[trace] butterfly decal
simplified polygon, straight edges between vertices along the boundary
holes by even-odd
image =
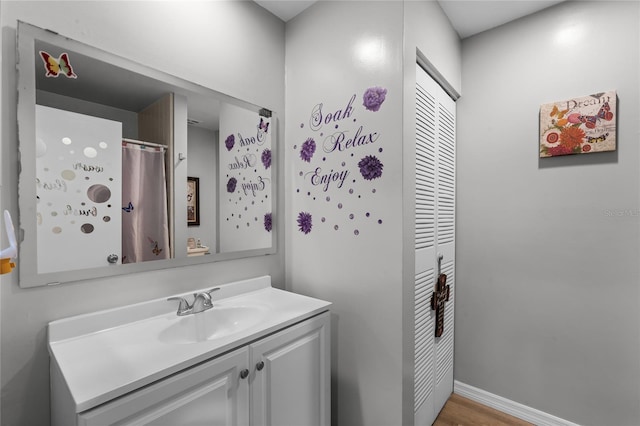
[[[264,122],[263,118],[260,118],[260,122],[258,126],[258,129],[262,131],[266,132],[268,131],[269,123],[270,122]]]
[[[269,126],[270,122],[265,122],[261,116],[259,123],[257,127],[257,137],[258,141],[263,142],[265,136],[268,131]]]
[[[129,206],[122,207],[122,210],[128,213],[132,212],[134,209],[134,207],[131,201],[130,201],[128,205]]]
[[[163,250],[164,249],[160,249],[158,245],[158,242],[149,237],[147,237],[147,238],[151,244],[152,248],[152,252],[157,256],[159,256]]]
[[[44,51],[39,51],[41,57],[44,63],[46,71],[45,77],[52,77],[56,78],[61,74],[66,76],[66,77],[75,79],[77,76],[74,72],[69,60],[68,53],[63,53],[57,58],[53,57],[48,53]]]

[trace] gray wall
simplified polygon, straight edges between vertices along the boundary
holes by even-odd
[[[639,48],[639,2],[583,1],[567,3],[467,39],[463,40],[462,97],[458,103],[457,304],[456,308],[455,379],[568,420],[587,425],[633,425],[640,423],[640,379],[639,232]],[[618,150],[614,152],[538,159],[538,113],[540,104],[614,89],[618,92]]]
[[[460,43],[443,12],[436,2],[358,1],[325,1],[317,3],[287,24],[286,164],[288,177],[285,188],[287,208],[287,285],[294,291],[332,301],[333,424],[346,425],[388,426],[412,423],[412,389],[408,391],[413,359],[413,343],[407,344],[405,318],[413,312],[413,306],[406,307],[405,295],[413,296],[413,288],[403,286],[404,258],[415,254],[405,252],[403,182],[405,154],[403,139],[406,123],[407,96],[414,97],[416,47],[420,48],[458,90],[460,83]],[[326,157],[326,162],[312,160],[308,166],[299,157],[300,144],[311,136],[322,143],[323,133],[308,131],[311,109],[321,101],[325,112],[343,108],[350,95],[357,93],[352,117],[339,123],[338,129],[347,129],[349,137],[354,134],[354,126],[363,125],[364,133],[373,130],[381,134],[372,151],[367,145],[346,149],[341,153],[322,151],[320,142],[317,156]],[[325,194],[309,185],[309,171],[319,166],[326,170],[342,170],[352,164],[351,154],[357,159],[366,154],[377,154],[384,163],[382,177],[370,182],[359,180],[352,185],[350,177],[342,192],[333,186]],[[378,112],[363,111],[361,93],[374,84],[388,88],[386,100]],[[310,234],[303,234],[297,229],[296,218],[300,211],[313,213],[314,224]],[[370,222],[357,213],[366,211],[384,217],[382,225],[371,227]],[[343,210],[356,213],[353,220],[342,221],[335,204],[344,203]],[[362,194],[358,207],[347,191],[353,187],[356,194]],[[355,180],[359,177],[356,169],[348,169]],[[321,129],[327,135],[334,131],[326,126]],[[358,228],[359,234],[354,236],[353,228]],[[377,197],[371,196],[373,186]]]
[[[21,2],[1,1],[0,8],[2,29],[1,170],[1,207],[9,209],[17,224],[17,160],[15,61],[15,27],[18,19],[56,31],[72,38],[205,86],[279,112],[284,112],[284,23],[252,2],[114,2],[108,1],[72,2]],[[74,315],[128,304],[225,282],[267,274],[272,275],[275,285],[284,286],[284,248],[282,244],[276,255],[122,276],[27,290],[18,288],[18,271],[0,277],[2,424],[6,426],[45,426],[49,424],[49,364],[46,346],[46,324],[53,320]],[[282,218],[278,218],[278,239],[282,241]],[[279,158],[279,180],[281,183],[283,158]]]
[[[201,239],[201,243],[209,247],[212,254],[216,252],[216,226],[217,222],[216,199],[218,184],[217,178],[218,172],[216,165],[218,164],[217,143],[217,132],[199,127],[188,126],[188,176],[199,177],[199,204],[201,220],[199,226],[190,226],[187,231],[189,236],[197,239]]]
[[[401,118],[402,2],[337,2],[317,2],[287,25],[286,159],[290,186],[287,190],[287,283],[293,291],[332,301],[332,416],[336,425],[395,425],[402,423],[401,244],[402,240],[400,215],[402,204],[401,193],[397,190],[401,185]],[[380,135],[375,144],[354,147],[344,151],[323,152],[325,137],[335,131],[346,131],[351,138],[361,124],[364,135],[374,131]],[[344,108],[355,93],[352,116],[337,123],[324,126],[314,134],[309,123],[315,105],[323,102],[324,114]],[[351,174],[342,189],[333,184],[326,192],[310,184],[309,176],[320,166],[325,174],[331,170],[347,171]],[[373,181],[364,183],[354,163],[365,155],[376,155],[384,164],[383,176]],[[363,111],[362,96],[365,88],[380,85],[388,90],[386,99],[378,112]],[[298,154],[300,144],[310,137],[316,139],[318,152],[310,163],[302,162]],[[296,223],[298,212],[307,212],[313,215],[314,225],[309,235],[299,232]],[[356,213],[353,220],[346,219],[347,213]],[[363,45],[371,56],[360,54]],[[348,193],[350,187],[363,198]],[[367,220],[365,210],[374,215]],[[382,217],[383,225],[375,224]]]

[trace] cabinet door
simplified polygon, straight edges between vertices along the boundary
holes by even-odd
[[[239,376],[249,361],[249,352],[246,347],[170,377],[133,393],[97,408],[78,415],[78,425],[106,425],[131,426],[135,425],[160,426],[216,426],[247,425],[249,421],[248,416],[249,386],[247,378],[243,379]]]
[[[275,334],[251,345],[252,364],[251,381],[251,424],[255,426],[259,425],[272,426],[309,426],[330,424],[330,318],[328,312]]]

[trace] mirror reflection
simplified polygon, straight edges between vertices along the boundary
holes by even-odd
[[[21,249],[28,256],[20,256],[22,271],[35,271],[21,274],[21,285],[27,286],[131,272],[127,266],[145,264],[144,270],[183,265],[179,260],[198,262],[274,252],[274,241],[272,229],[274,189],[272,185],[272,114],[269,110],[245,103],[21,22],[19,28],[19,128],[22,169],[20,179],[21,226],[25,231]]]

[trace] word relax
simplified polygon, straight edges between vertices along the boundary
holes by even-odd
[[[323,149],[326,153],[330,153],[336,150],[341,151],[352,148],[369,144],[376,142],[380,135],[376,132],[366,134],[362,134],[363,130],[363,126],[360,126],[356,131],[355,135],[351,138],[347,138],[346,131],[337,132],[326,137],[323,143]]]
[[[252,154],[245,154],[239,159],[236,155],[234,162],[228,164],[228,168],[231,170],[243,169],[252,168],[255,166],[256,160],[256,156]]]

